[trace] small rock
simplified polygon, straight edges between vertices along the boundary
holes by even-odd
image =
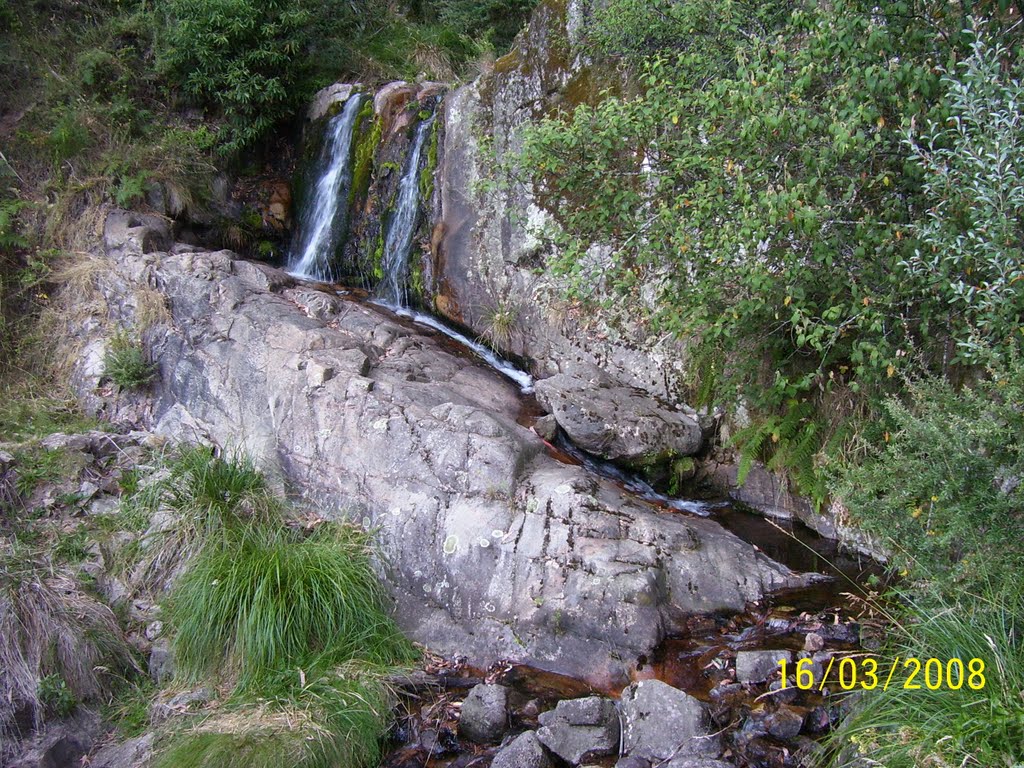
[[[827,730],[831,724],[831,719],[828,710],[824,707],[815,707],[807,716],[805,720],[805,727],[811,733],[821,733]]]
[[[554,711],[542,713],[539,718],[542,727],[536,733],[541,743],[558,756],[573,764],[579,764],[585,759],[614,753],[619,745],[620,726],[619,719],[614,702],[600,697],[588,697],[579,699],[559,701]]]
[[[799,690],[795,685],[793,680],[787,680],[784,689],[782,680],[772,681],[768,690],[772,692],[771,699],[777,702],[784,703],[790,703],[797,697]]]
[[[817,631],[822,637],[825,642],[849,645],[855,645],[859,643],[861,634],[859,624],[850,622],[852,623],[824,624]]]
[[[508,729],[508,687],[497,685],[479,684],[472,689],[462,705],[459,722],[459,734],[469,740],[478,743],[490,743],[499,741]]]
[[[792,660],[792,653],[787,650],[761,650],[757,651],[739,651],[736,656],[736,673],[738,682],[751,683],[763,682],[780,670],[779,661],[784,659],[788,662]]]
[[[162,722],[174,716],[182,715],[201,708],[211,701],[215,695],[210,689],[205,687],[190,691],[186,691],[175,695],[165,702],[156,701],[150,709],[150,719],[154,724]]]
[[[804,650],[812,653],[822,650],[824,647],[824,639],[819,633],[811,632],[806,635],[804,645]]]
[[[553,415],[549,414],[548,415],[538,418],[534,424],[534,432],[543,439],[550,442],[555,439],[557,432],[557,421]]]
[[[668,760],[681,754],[695,756],[717,756],[720,750],[719,738],[708,733],[704,708],[699,701],[682,691],[657,680],[644,680],[629,686],[623,692],[620,702],[623,724],[623,750],[628,754],[656,761]]]
[[[665,765],[664,768],[735,768],[730,764],[720,760],[687,757],[673,759]]]
[[[432,757],[440,757],[446,754],[456,751],[458,748],[458,741],[454,733],[450,728],[444,727],[438,729],[426,729],[420,734],[419,743],[420,747]]]
[[[139,737],[121,743],[105,746],[90,758],[88,764],[90,768],[142,768],[147,765],[152,754],[155,737],[154,733],[146,733]]]
[[[163,622],[158,620],[150,623],[145,630],[145,635],[148,640],[153,641],[157,639],[163,632]]]
[[[516,738],[498,752],[491,763],[491,768],[550,768],[551,763],[536,734],[531,731],[527,731]]]
[[[149,657],[148,668],[150,676],[157,684],[161,685],[173,677],[175,672],[175,664],[169,641],[165,638],[161,638],[154,643]]]
[[[765,728],[770,735],[781,740],[788,740],[796,737],[800,732],[803,726],[803,715],[788,706],[781,706],[778,710],[767,715],[764,719]]]

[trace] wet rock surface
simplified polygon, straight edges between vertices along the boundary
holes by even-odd
[[[462,652],[482,666],[501,658],[522,660],[604,684],[625,683],[636,659],[654,649],[676,618],[695,613],[737,610],[771,590],[807,582],[709,520],[664,514],[584,470],[551,459],[537,435],[518,424],[519,394],[510,382],[446,346],[434,335],[367,305],[297,282],[279,270],[234,259],[230,252],[158,251],[171,245],[160,221],[118,212],[110,215],[104,239],[111,263],[99,282],[114,322],[133,323],[141,290],[157,291],[170,309],[169,321],[150,327],[144,340],[160,371],[150,400],[117,399],[105,394],[101,374],[106,319],[93,318],[85,326],[76,386],[96,411],[146,424],[168,438],[204,441],[254,456],[268,472],[301,492],[327,515],[344,516],[377,528],[400,621],[414,638],[444,652]]]
[[[700,450],[703,441],[700,427],[693,415],[670,409],[628,387],[615,384],[602,369],[577,367],[575,375],[559,374],[540,381],[536,384],[537,399],[547,408],[577,446],[593,454],[609,460],[629,465],[652,464],[669,457],[688,456]]]

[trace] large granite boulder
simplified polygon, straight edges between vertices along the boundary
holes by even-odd
[[[521,404],[518,387],[489,368],[453,351],[436,333],[321,287],[301,284],[280,270],[238,260],[229,252],[198,252],[177,244],[168,252],[151,251],[167,234],[116,214],[107,227],[108,265],[99,282],[108,316],[92,316],[82,327],[77,385],[86,403],[119,419],[123,408],[163,436],[244,451],[328,516],[345,517],[377,530],[387,581],[398,604],[397,618],[413,638],[443,652],[461,652],[481,667],[499,659],[523,661],[605,685],[625,683],[639,656],[650,653],[678,618],[692,613],[737,610],[773,589],[801,585],[808,579],[772,561],[710,520],[661,511],[580,467],[561,463],[547,454],[542,440],[518,422]],[[97,393],[106,340],[116,327],[138,324],[142,297],[157,293],[170,312],[144,332],[146,347],[159,369],[149,405]]]

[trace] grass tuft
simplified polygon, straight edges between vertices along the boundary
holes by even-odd
[[[940,659],[944,683],[935,690],[928,689],[923,670],[913,682],[921,687],[907,690],[902,686],[912,669],[898,670],[891,687],[863,693],[849,717],[831,737],[822,764],[831,768],[851,768],[872,765],[894,768],[943,767],[1008,768],[1024,763],[1024,597],[1000,595],[942,606],[911,604],[906,623],[898,627],[882,658]],[[948,659],[961,658],[966,674],[960,690],[950,690],[945,677]],[[968,666],[972,658],[984,661],[984,687],[973,691]],[[955,669],[953,681],[960,680]]]
[[[254,686],[281,670],[299,668],[311,654],[340,663],[358,658],[378,663],[395,663],[409,659],[407,647],[384,608],[384,593],[371,568],[366,534],[349,526],[322,526],[309,535],[294,529],[251,526],[218,547],[207,547],[176,586],[169,604],[169,617],[178,630],[175,643],[177,663],[185,674],[197,679],[226,669],[237,675],[242,688]]]

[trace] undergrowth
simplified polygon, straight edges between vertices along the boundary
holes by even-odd
[[[830,737],[822,764],[842,768],[857,768],[868,765],[895,768],[946,767],[1017,768],[1024,760],[1024,602],[1019,591],[970,596],[972,600],[932,603],[912,602],[882,653],[884,659],[940,659],[944,684],[932,691],[922,677],[910,683],[918,688],[904,688],[905,671],[897,675],[897,685],[864,693],[852,713]],[[949,659],[959,659],[963,667],[962,675],[955,664],[950,668]],[[932,684],[938,673],[932,670]]]

